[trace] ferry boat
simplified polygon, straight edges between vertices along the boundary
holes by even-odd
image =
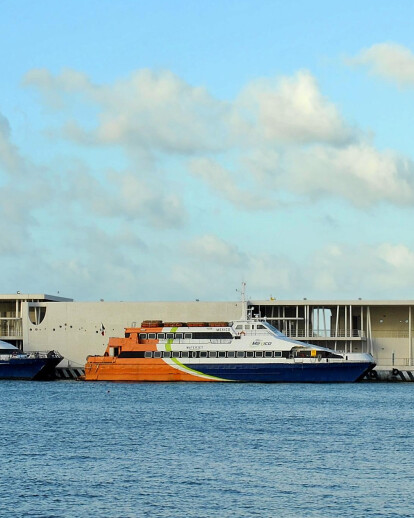
[[[38,351],[26,353],[9,343],[0,340],[0,379],[48,380],[54,378],[54,372],[55,368],[61,361],[64,357],[55,351],[41,352]]]
[[[264,382],[268,383],[287,382],[354,382],[360,380],[375,367],[374,357],[365,353],[341,353],[322,347],[293,340],[286,336],[264,319],[248,317],[244,309],[244,318],[233,322],[163,322],[159,320],[143,321],[140,327],[125,328],[125,336],[121,338],[110,338],[104,356],[88,356],[83,379],[87,381],[156,381],[160,382],[181,381]]]

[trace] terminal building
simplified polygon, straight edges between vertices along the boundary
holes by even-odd
[[[72,299],[42,294],[18,294],[0,295],[0,339],[9,342],[25,351],[57,350],[65,358],[59,366],[62,376],[71,377],[81,374],[87,355],[104,354],[109,336],[123,336],[125,327],[139,326],[142,320],[187,321],[231,321],[241,317],[242,310],[240,301],[226,302],[77,302]],[[387,379],[414,381],[413,352],[412,336],[413,332],[412,309],[414,301],[344,300],[270,300],[248,300],[248,307],[252,309],[253,316],[265,318],[286,335],[301,341],[325,346],[342,352],[370,352],[377,362],[376,372],[384,374]]]

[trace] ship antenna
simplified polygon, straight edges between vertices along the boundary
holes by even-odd
[[[242,314],[242,320],[246,320],[248,319],[247,304],[245,292],[246,284],[246,282],[242,282],[241,293]]]

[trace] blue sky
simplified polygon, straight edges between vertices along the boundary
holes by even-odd
[[[27,2],[0,0],[0,262],[3,292],[47,292],[84,300],[233,300],[243,279],[251,298],[414,298],[414,241],[411,230],[414,220],[414,153],[412,149],[414,109],[414,38],[412,28],[413,2],[245,1],[208,2],[160,1]]]

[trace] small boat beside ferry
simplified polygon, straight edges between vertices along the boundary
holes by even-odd
[[[44,352],[36,351],[25,353],[13,345],[4,341],[0,341],[0,379],[44,380],[53,379],[55,368],[64,357],[55,351],[50,351]]]
[[[301,342],[290,339],[264,319],[248,317],[246,305],[241,319],[233,322],[163,322],[159,320],[142,321],[141,327],[127,327],[123,338],[110,338],[104,356],[88,356],[83,379],[87,381],[105,381],[168,382],[172,381],[261,382],[267,383],[290,382],[317,383],[354,382],[360,380],[375,367],[374,357],[365,353],[341,353],[327,348]]]

